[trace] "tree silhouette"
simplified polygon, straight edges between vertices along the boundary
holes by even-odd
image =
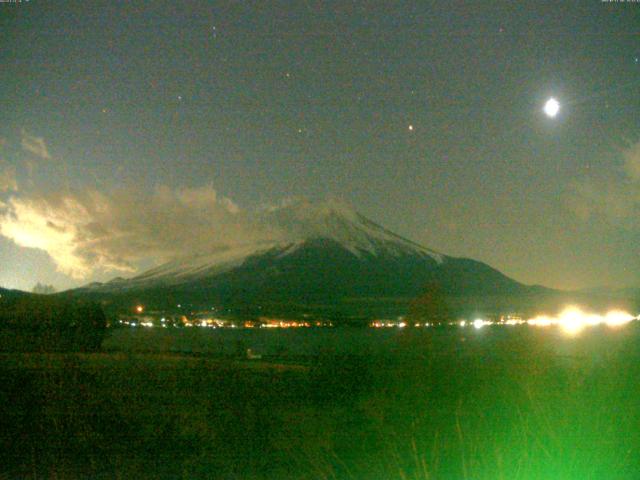
[[[426,322],[433,323],[443,323],[451,320],[451,310],[441,287],[438,283],[432,282],[424,286],[422,293],[411,301],[407,318],[407,325]]]
[[[39,282],[33,287],[32,292],[38,294],[52,294],[56,292],[55,286],[54,288],[53,285],[48,285],[42,284]]]

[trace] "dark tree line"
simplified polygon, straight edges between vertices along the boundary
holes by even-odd
[[[0,350],[9,351],[94,351],[99,349],[105,334],[107,324],[105,316],[100,306],[94,303],[47,295],[22,295],[17,297],[0,299]]]

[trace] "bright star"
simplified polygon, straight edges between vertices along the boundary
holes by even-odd
[[[549,98],[545,104],[543,109],[545,114],[549,117],[553,118],[557,115],[560,109],[560,105],[558,101],[554,98]]]

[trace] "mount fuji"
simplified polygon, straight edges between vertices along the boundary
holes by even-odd
[[[447,295],[498,295],[526,293],[530,288],[508,277],[484,263],[470,259],[448,256],[397,235],[363,216],[351,208],[337,201],[313,202],[302,200],[264,211],[260,214],[258,222],[278,232],[273,238],[257,242],[216,248],[210,251],[185,256],[154,268],[129,279],[118,278],[106,283],[94,283],[75,291],[97,297],[155,303],[190,302],[194,305],[233,304],[258,304],[273,301],[295,304],[314,304],[366,298],[412,298],[421,293],[426,285],[435,284]]]

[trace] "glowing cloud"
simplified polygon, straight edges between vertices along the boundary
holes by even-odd
[[[8,205],[9,212],[0,217],[0,234],[13,240],[17,245],[29,248],[34,248],[46,251],[54,260],[61,271],[76,278],[81,278],[88,274],[91,269],[88,260],[77,254],[74,240],[79,234],[77,225],[81,224],[89,219],[87,210],[72,199],[64,199],[61,205],[56,208],[28,201],[24,202],[16,199],[11,199]]]
[[[149,193],[122,191],[108,195],[93,191],[70,194],[41,195],[28,198],[17,196],[10,198],[0,213],[0,234],[10,239],[20,246],[39,249],[48,253],[60,271],[78,279],[87,278],[94,270],[108,270],[135,271],[135,263],[144,259],[166,261],[187,253],[194,254],[266,239],[274,233],[259,228],[228,198],[220,197],[212,187],[188,188],[173,190],[164,185]]]
[[[24,150],[42,159],[47,160],[52,159],[48,151],[44,138],[40,137],[33,136],[29,134],[23,129],[22,132],[21,145]]]

